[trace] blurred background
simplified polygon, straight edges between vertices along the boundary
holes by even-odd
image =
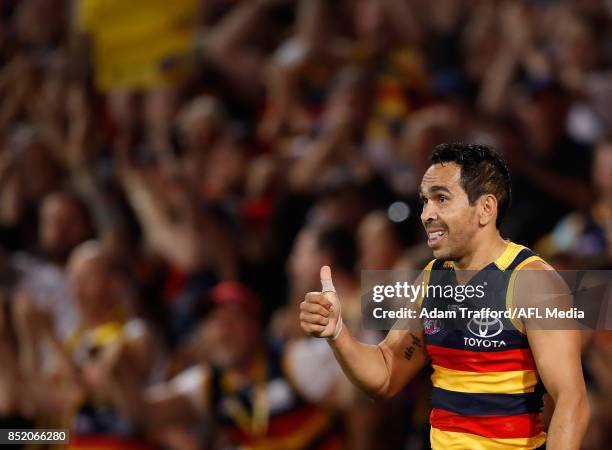
[[[511,170],[514,201],[502,235],[532,248],[559,269],[611,269],[612,261],[612,1],[601,0],[0,0],[0,428],[68,428],[73,433],[69,449],[421,449],[428,448],[429,374],[425,370],[395,400],[374,402],[357,393],[343,376],[325,342],[306,339],[299,329],[298,306],[306,292],[319,290],[319,267],[331,265],[348,327],[363,340],[377,344],[384,336],[360,325],[359,273],[363,269],[421,269],[431,258],[420,223],[417,190],[431,151],[438,143],[458,141],[490,144],[503,154]],[[612,412],[612,341],[605,331],[585,337],[584,364],[593,414],[583,449],[609,449]]]

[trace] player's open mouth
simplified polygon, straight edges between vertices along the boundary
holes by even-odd
[[[428,239],[427,243],[430,248],[432,248],[438,246],[441,242],[444,237],[446,237],[446,231],[442,230],[439,230],[435,231],[427,231]]]

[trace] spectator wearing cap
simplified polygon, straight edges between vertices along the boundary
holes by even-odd
[[[210,310],[202,323],[201,344],[205,349],[207,360],[180,373],[169,381],[151,387],[145,390],[131,389],[129,383],[121,382],[120,372],[113,384],[116,402],[134,420],[151,429],[164,425],[181,427],[185,430],[204,423],[215,427],[214,439],[218,449],[238,445],[242,448],[255,449],[322,448],[331,449],[342,448],[342,443],[333,413],[322,404],[333,401],[333,391],[339,380],[339,369],[328,347],[310,339],[304,339],[280,346],[266,343],[261,327],[261,302],[246,286],[236,282],[222,282],[212,289],[210,295]]]

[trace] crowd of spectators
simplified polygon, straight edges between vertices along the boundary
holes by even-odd
[[[605,0],[191,0],[161,2],[169,15],[191,3],[195,12],[180,26],[189,31],[188,46],[157,61],[157,80],[134,87],[104,77],[103,38],[92,22],[113,14],[135,29],[157,2],[93,0],[0,0],[0,426],[4,428],[70,428],[75,448],[163,448],[171,450],[249,448],[288,450],[293,448],[428,449],[428,373],[422,374],[393,401],[373,402],[352,390],[323,341],[307,340],[299,330],[297,306],[306,292],[319,290],[319,267],[331,265],[348,328],[374,344],[383,336],[360,326],[360,270],[421,269],[431,257],[420,222],[419,182],[436,144],[458,141],[490,144],[506,158],[512,177],[513,204],[501,231],[504,237],[532,248],[559,269],[612,269],[612,2]],[[609,448],[612,411],[612,343],[609,332],[585,336],[584,363],[594,413],[583,449]]]

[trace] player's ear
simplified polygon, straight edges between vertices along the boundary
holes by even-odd
[[[479,200],[479,223],[481,226],[485,226],[490,223],[496,221],[497,211],[497,200],[495,196],[491,194],[486,194],[481,196]]]

